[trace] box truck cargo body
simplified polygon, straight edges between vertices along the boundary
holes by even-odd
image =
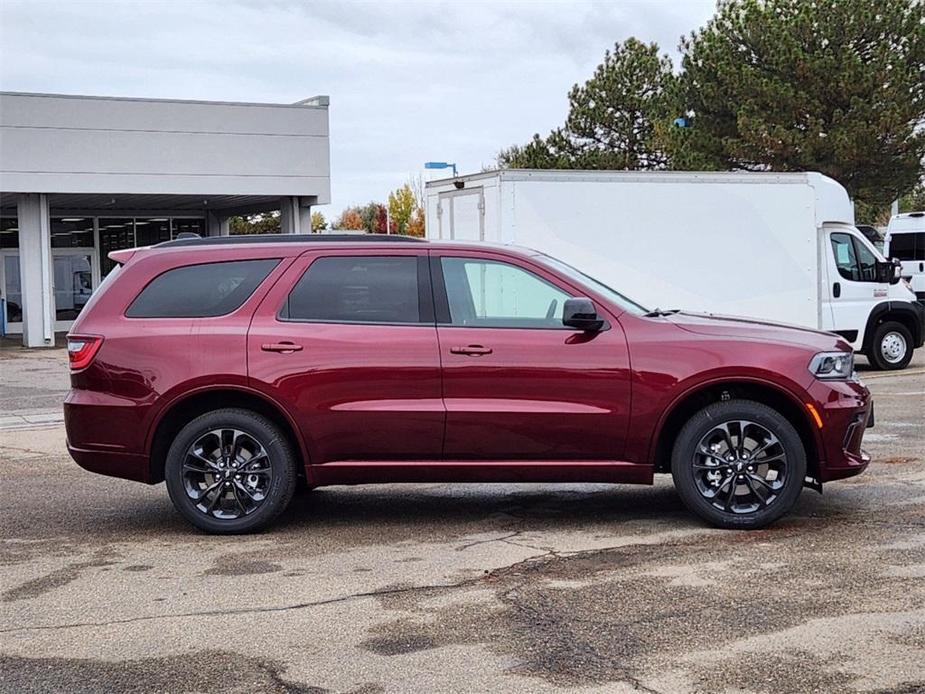
[[[750,317],[837,332],[884,369],[903,367],[923,337],[923,310],[889,261],[855,228],[852,203],[842,185],[818,173],[715,173],[503,170],[429,182],[426,186],[426,226],[429,239],[486,241],[523,246],[556,257],[649,307]]]

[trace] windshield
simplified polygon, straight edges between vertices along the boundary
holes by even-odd
[[[608,299],[629,313],[636,315],[643,315],[649,312],[645,307],[628,298],[596,279],[555,258],[542,254],[537,254],[535,257],[544,264],[561,273],[578,284],[589,288]]]

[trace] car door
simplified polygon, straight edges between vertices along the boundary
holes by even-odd
[[[393,250],[377,253],[342,250],[325,252],[311,251],[300,257],[273,288],[256,311],[248,335],[249,382],[283,404],[292,413],[304,437],[312,465],[344,461],[416,461],[440,459],[444,429],[440,365],[426,252]]]
[[[834,230],[829,233],[829,248],[826,254],[828,259],[829,299],[832,319],[831,330],[842,335],[857,348],[872,307],[888,295],[888,286],[877,281],[876,257],[858,236],[845,230]]]
[[[443,373],[443,392],[447,413],[444,458],[450,460],[612,461],[621,458],[630,406],[629,362],[624,332],[610,314],[605,331],[586,333],[565,327],[560,320],[565,300],[581,292],[530,261],[474,251],[432,253],[432,267]]]

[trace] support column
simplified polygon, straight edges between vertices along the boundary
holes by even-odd
[[[54,346],[52,268],[49,210],[46,194],[21,194],[18,203],[18,219],[20,246],[19,253],[22,296],[23,344],[27,347]]]
[[[228,236],[230,233],[230,217],[226,215],[210,211],[207,215],[206,219],[207,231],[207,236]]]
[[[211,211],[206,213],[206,234],[210,237],[220,235],[220,223],[218,215]]]
[[[300,233],[305,234],[312,233],[311,216],[311,206],[305,197],[298,197],[298,209]]]
[[[300,227],[299,198],[294,196],[280,197],[280,221],[281,233],[286,234],[310,233],[310,223],[307,231],[302,231]]]

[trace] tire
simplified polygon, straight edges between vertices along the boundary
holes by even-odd
[[[177,434],[168,451],[165,466],[165,478],[170,499],[178,511],[197,528],[213,534],[237,534],[253,532],[269,525],[290,503],[296,486],[296,456],[283,432],[272,421],[247,409],[227,408],[203,414],[190,422]]]
[[[722,528],[735,529],[756,529],[768,525],[792,509],[800,494],[806,474],[806,454],[799,435],[791,423],[777,411],[763,404],[746,400],[732,400],[711,404],[694,415],[681,429],[672,452],[671,468],[675,486],[686,507],[711,524]],[[701,442],[711,454],[700,454]],[[741,456],[738,452],[740,437],[743,443]],[[751,461],[751,453],[758,455]]]
[[[904,369],[910,362],[913,355],[912,336],[908,328],[899,322],[887,321],[877,326],[873,334],[868,351],[866,355],[872,366],[880,370],[895,370]]]

